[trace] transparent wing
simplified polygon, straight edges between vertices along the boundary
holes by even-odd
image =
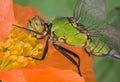
[[[80,17],[82,8],[85,2],[85,0],[77,0],[73,13],[73,17],[77,19],[81,18]]]
[[[92,32],[91,30],[91,36],[94,37],[94,42],[95,41],[97,41],[95,39],[99,39],[99,40],[104,42],[108,47],[114,50],[116,50],[114,51],[118,54],[116,55],[112,55],[115,56],[120,59],[120,24],[119,26],[120,20],[120,9],[118,8],[113,9],[110,13],[109,13],[107,17],[108,17],[107,21],[112,24],[110,25],[105,24],[108,25],[101,28],[102,29],[95,30]]]
[[[119,28],[115,26],[114,26],[110,25],[112,26],[107,26],[106,28],[99,30],[95,32],[91,32],[91,38],[93,38],[95,42],[96,39],[100,39],[99,40],[104,42],[106,44],[111,48],[116,49],[114,50],[120,51],[120,28]]]
[[[91,36],[91,37],[93,40],[93,42],[98,43],[102,41],[103,42],[111,49],[111,48],[116,51],[116,52],[118,55],[116,57],[120,58],[120,28],[118,28],[115,26],[108,25],[109,20],[107,20],[106,15],[106,13],[105,0],[78,0],[74,10],[73,16],[77,19],[79,20],[79,22],[83,24],[86,29],[90,32]]]
[[[86,14],[86,13],[91,15],[96,18],[96,17],[102,19],[106,18],[105,17],[105,7],[106,9],[105,4],[105,0],[77,0],[76,5],[74,9],[73,17],[74,15],[74,17],[79,19],[82,15]]]
[[[109,23],[116,26],[120,28],[120,6],[118,7],[117,7],[111,10],[109,14],[107,15],[107,19]]]

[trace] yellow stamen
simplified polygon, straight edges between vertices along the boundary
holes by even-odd
[[[7,39],[5,40],[7,41],[1,42],[0,43],[0,70],[10,69],[16,67],[24,67],[32,63],[35,63],[35,60],[32,59],[32,57],[40,57],[43,52],[43,46],[36,38],[31,36],[31,34],[26,33],[23,29],[17,28],[15,27],[9,35]],[[26,56],[31,56],[29,57],[24,57]]]

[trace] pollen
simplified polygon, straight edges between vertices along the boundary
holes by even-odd
[[[24,67],[30,64],[34,64],[36,60],[32,59],[32,57],[40,57],[42,55],[43,51],[43,46],[41,42],[34,37],[32,37],[32,35],[26,32],[22,29],[18,28],[14,28],[11,33],[10,33],[8,37],[4,42],[0,42],[0,70],[5,70],[17,67]]]

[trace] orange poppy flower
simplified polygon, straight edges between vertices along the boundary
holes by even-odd
[[[95,76],[92,68],[93,62],[91,58],[83,49],[79,47],[75,47],[66,45],[62,45],[65,47],[73,51],[78,54],[79,54],[81,61],[81,70],[83,77],[81,77],[77,74],[77,70],[75,66],[67,59],[61,54],[56,50],[54,48],[50,42],[49,49],[48,53],[52,55],[47,56],[45,60],[36,62],[37,64],[27,66],[27,67],[19,69],[13,69],[9,71],[4,71],[0,72],[0,80],[4,81],[7,80],[9,81],[15,79],[15,81],[19,82],[57,82],[55,81],[64,82],[86,82],[96,82]],[[9,34],[13,27],[10,25],[15,23],[14,21],[14,17],[15,15],[15,20],[21,25],[25,27],[28,21],[29,20],[36,15],[40,16],[46,23],[48,21],[42,16],[40,12],[39,13],[36,9],[29,7],[22,7],[19,5],[14,4],[14,6],[12,9],[12,0],[0,0],[1,2],[0,4],[4,4],[2,5],[0,5],[0,11],[2,7],[7,5],[9,13],[11,13],[11,15],[8,14],[3,12],[5,14],[1,14],[0,12],[0,17],[5,17],[5,16],[9,19],[3,19],[5,20],[1,22],[1,19],[0,22],[0,41],[4,39]],[[44,39],[39,42],[45,43],[45,39]],[[16,75],[19,75],[20,77],[21,78],[17,78]],[[6,24],[8,24],[9,25],[5,27]],[[14,15],[13,16],[13,11],[14,11]],[[6,29],[9,28],[10,28],[10,30]],[[11,76],[8,75],[12,74],[11,75]],[[7,2],[4,2],[5,1]],[[14,7],[14,10],[13,9]]]

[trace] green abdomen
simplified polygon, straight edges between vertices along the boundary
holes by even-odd
[[[93,42],[93,41],[88,40],[86,43],[86,45],[84,47],[87,52],[92,55],[101,56],[109,56],[115,58],[120,58],[120,53],[119,53],[113,49],[107,46],[104,42],[100,41],[97,41],[97,40]]]
[[[54,20],[53,19],[53,24],[52,31],[54,31],[55,36],[59,37],[57,38],[62,38],[63,39],[64,38],[66,44],[77,46],[83,46],[85,43],[87,39],[86,35],[82,33],[81,33],[76,29],[74,29],[76,28],[72,26],[71,23],[69,23],[68,19],[64,17],[65,18],[58,18]],[[60,39],[58,40],[61,42],[62,42]]]

